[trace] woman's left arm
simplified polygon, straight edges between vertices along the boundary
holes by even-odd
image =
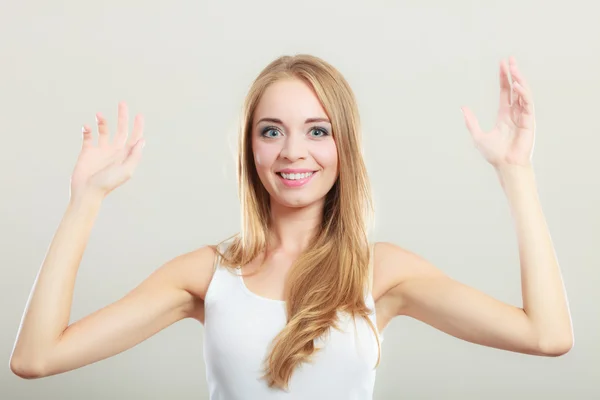
[[[515,226],[518,242],[521,276],[523,310],[538,337],[539,348],[545,353],[551,355],[561,355],[570,350],[573,343],[573,336],[568,302],[559,265],[538,196],[534,174],[532,167],[506,166],[496,168],[496,170],[508,201]]]
[[[568,303],[556,255],[538,196],[534,173],[531,163],[535,130],[534,110],[531,90],[517,67],[515,59],[511,57],[508,64],[502,60],[500,67],[500,106],[495,127],[489,132],[482,132],[473,113],[466,107],[462,107],[466,124],[477,148],[494,168],[507,198],[515,225],[518,240],[523,308],[508,305],[448,277],[424,259],[394,245],[384,244],[377,246],[376,263],[384,293],[381,297],[381,303],[390,315],[408,315],[464,340],[492,347],[529,354],[552,356],[564,355],[572,348],[574,339]],[[508,78],[509,70],[513,79],[512,88]]]

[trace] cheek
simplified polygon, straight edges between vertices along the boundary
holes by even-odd
[[[257,141],[253,143],[253,152],[255,163],[257,170],[269,170],[272,166],[277,157],[278,151],[276,147],[271,144],[267,144]]]
[[[322,167],[330,169],[337,169],[338,160],[337,149],[334,139],[324,143],[322,143],[314,148],[312,154],[315,159]]]

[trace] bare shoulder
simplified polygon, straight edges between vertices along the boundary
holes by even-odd
[[[373,296],[376,300],[381,298],[392,291],[404,282],[420,277],[442,276],[443,273],[423,257],[416,253],[392,243],[386,242],[377,242],[374,247],[373,278]]]
[[[199,299],[203,300],[212,279],[216,254],[216,247],[213,245],[206,245],[177,256],[164,264],[161,268],[168,272],[171,277],[176,280],[177,286],[185,290],[195,297]]]
[[[206,245],[174,257],[166,262],[152,274],[142,286],[150,285],[150,282],[155,282],[162,287],[170,287],[175,289],[180,295],[179,307],[182,313],[180,318],[191,318],[203,322],[204,318],[204,299],[214,273],[214,265],[216,258],[216,246],[212,245]]]

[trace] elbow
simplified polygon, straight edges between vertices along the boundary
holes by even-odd
[[[560,339],[545,340],[540,342],[540,354],[549,357],[557,357],[562,356],[568,353],[573,348],[574,344],[574,340],[572,335],[568,335]]]
[[[41,364],[42,363],[23,360],[16,357],[11,357],[10,362],[10,370],[17,376],[24,379],[30,380],[45,377],[44,370]]]

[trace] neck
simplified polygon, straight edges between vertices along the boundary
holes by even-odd
[[[268,248],[272,251],[298,254],[305,250],[308,246],[310,241],[317,232],[322,220],[323,214],[324,202],[317,202],[305,207],[295,208],[286,207],[272,201],[271,206],[271,222]]]

